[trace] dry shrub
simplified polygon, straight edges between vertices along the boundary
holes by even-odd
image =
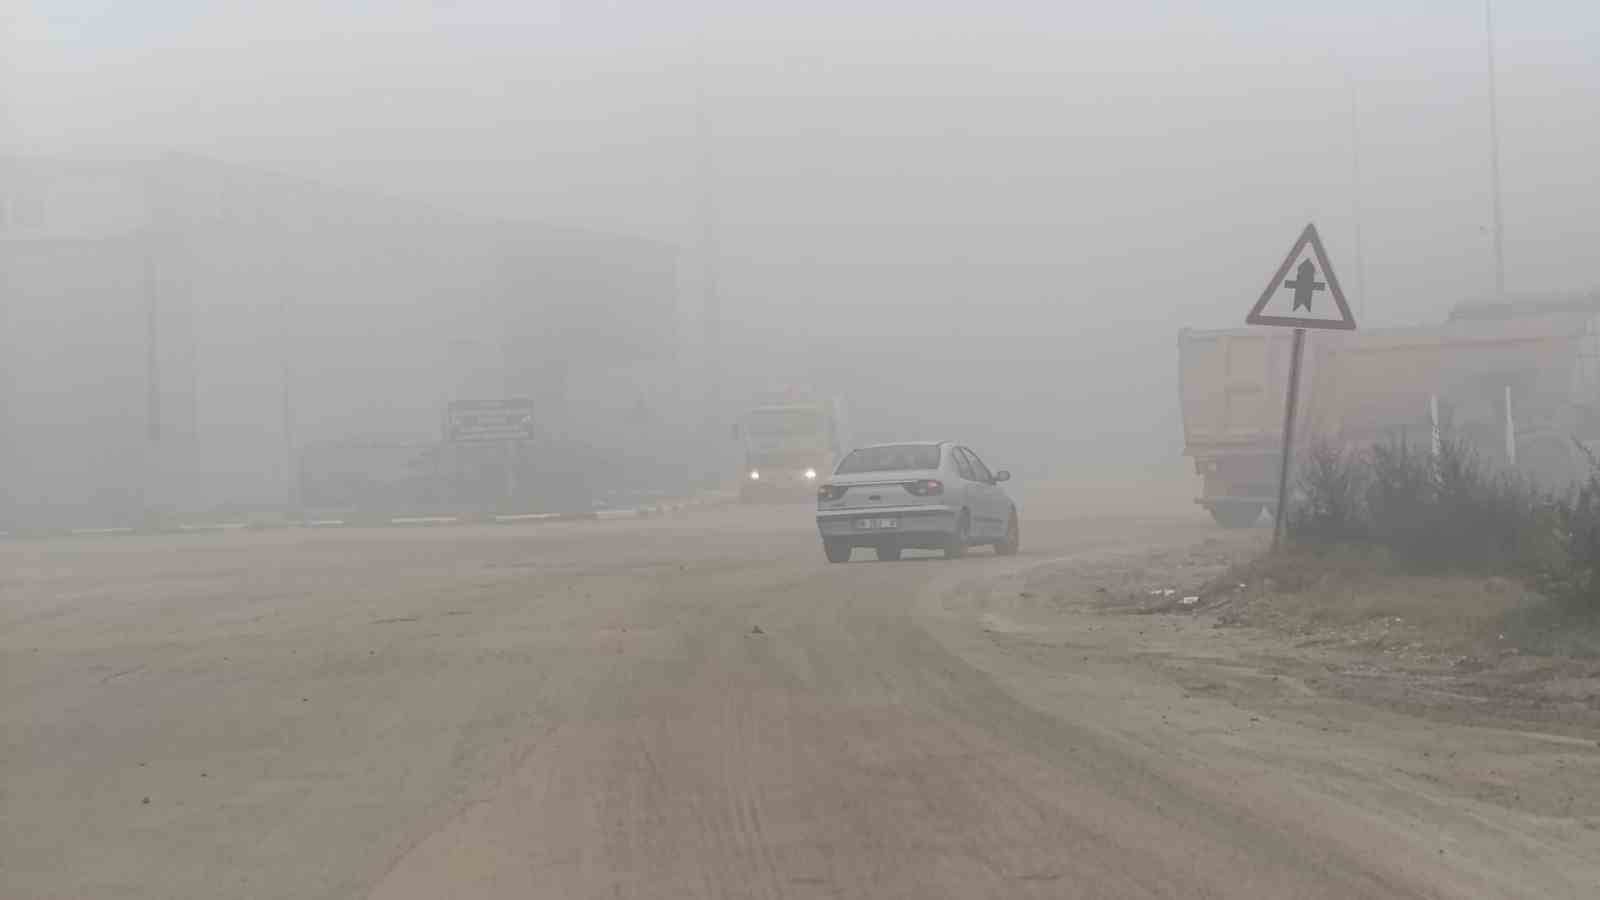
[[[1596,564],[1600,559],[1600,470],[1569,502],[1543,493],[1528,480],[1490,470],[1466,442],[1447,438],[1436,453],[1414,449],[1402,443],[1379,444],[1360,454],[1324,445],[1312,448],[1298,478],[1299,497],[1287,525],[1291,541],[1301,547],[1351,542],[1381,547],[1402,571],[1418,573],[1472,572],[1513,574],[1543,583],[1583,576],[1588,590],[1596,586]]]
[[[1327,443],[1318,443],[1312,447],[1299,475],[1300,498],[1291,510],[1288,529],[1295,538],[1323,541],[1346,541],[1367,537],[1368,531],[1362,494],[1370,477],[1369,469],[1350,458],[1341,448]]]
[[[1559,521],[1559,538],[1570,564],[1565,585],[1568,592],[1589,602],[1592,606],[1600,608],[1600,461],[1590,455],[1591,470],[1588,478],[1577,490],[1569,501],[1561,505]]]

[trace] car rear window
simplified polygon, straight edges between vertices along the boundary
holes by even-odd
[[[837,474],[852,474],[882,471],[938,469],[941,449],[935,445],[909,444],[905,445],[890,445],[859,449],[852,452],[842,461],[836,471]]]

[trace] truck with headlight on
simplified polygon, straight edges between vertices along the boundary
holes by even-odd
[[[792,393],[770,398],[746,410],[733,429],[741,448],[740,497],[743,502],[783,501],[808,501],[814,498],[819,480],[831,472],[839,459],[849,448],[843,403],[840,398],[810,398],[796,396]]]

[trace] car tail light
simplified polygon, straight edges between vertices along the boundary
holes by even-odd
[[[845,486],[838,486],[825,484],[818,487],[818,498],[819,502],[831,502],[842,498],[849,488]]]
[[[908,483],[904,486],[908,492],[917,496],[935,496],[944,494],[944,487],[941,481],[930,479],[924,479]]]

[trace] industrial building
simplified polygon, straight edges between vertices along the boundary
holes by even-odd
[[[279,514],[304,501],[302,466],[327,446],[416,447],[442,467],[441,417],[450,400],[527,396],[539,411],[536,439],[518,450],[521,495],[506,502],[537,503],[542,484],[588,487],[609,480],[605,467],[624,464],[584,451],[624,436],[667,443],[684,428],[671,400],[680,394],[677,249],[633,237],[463,216],[413,202],[190,157],[171,156],[147,161],[0,160],[0,529],[136,524],[175,515]],[[429,470],[425,493],[440,505],[466,502]],[[640,396],[637,384],[653,384],[655,396]]]

